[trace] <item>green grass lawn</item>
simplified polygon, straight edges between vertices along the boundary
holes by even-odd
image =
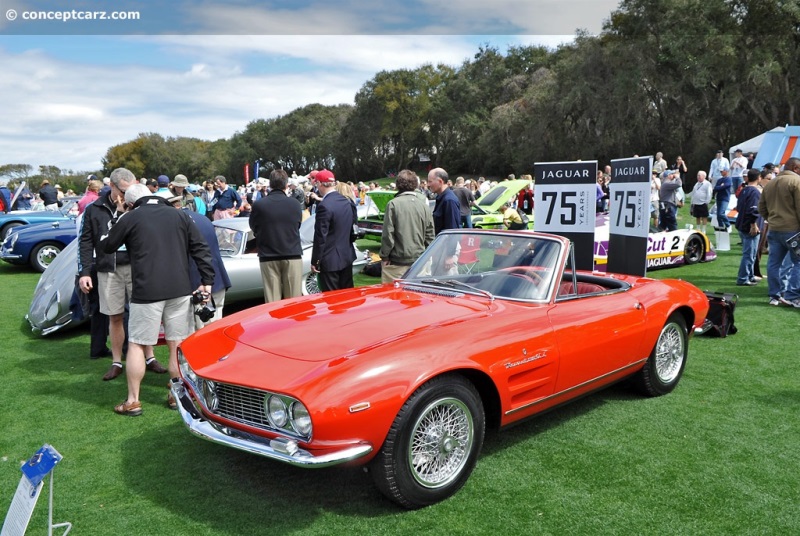
[[[651,276],[687,279],[703,289],[737,292],[740,297],[735,319],[740,332],[725,339],[692,338],[684,379],[672,394],[656,399],[643,398],[621,384],[503,432],[488,434],[476,470],[460,493],[441,503],[415,512],[402,511],[379,494],[361,469],[300,470],[200,440],[190,435],[176,414],[164,407],[166,375],[147,375],[141,392],[145,414],[137,419],[116,416],[111,407],[125,397],[124,375],[111,383],[100,380],[111,360],[88,360],[88,331],[76,330],[42,339],[32,335],[24,319],[38,275],[0,262],[2,355],[0,370],[0,507],[4,517],[21,474],[18,466],[44,443],[50,443],[65,457],[56,470],[54,522],[72,521],[74,534],[243,534],[692,534],[797,534],[800,526],[798,442],[800,438],[800,391],[797,376],[799,310],[767,306],[766,280],[756,287],[734,286],[739,257],[738,237],[731,250],[712,263],[655,272]],[[46,534],[47,494],[39,500],[28,534]],[[375,281],[361,276],[359,285]],[[156,352],[165,361],[165,347]]]

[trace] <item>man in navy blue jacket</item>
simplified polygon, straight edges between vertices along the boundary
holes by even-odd
[[[431,192],[436,193],[436,202],[433,212],[434,228],[436,235],[447,229],[457,229],[461,228],[460,211],[460,202],[448,185],[448,174],[443,168],[433,168],[428,175],[428,186]],[[458,246],[456,241],[451,241],[448,248],[444,250],[444,256],[434,261],[434,276],[443,273],[452,273],[457,269],[458,253]]]
[[[354,203],[336,191],[336,182],[333,173],[328,170],[321,170],[316,175],[314,180],[318,187],[323,199],[317,204],[314,240],[312,251],[311,267],[312,271],[319,274],[319,285],[322,291],[327,291],[353,287],[352,265],[357,257],[352,242],[353,227],[357,221],[357,213]]]
[[[721,175],[714,185],[713,189],[716,202],[717,228],[725,232],[728,232],[730,225],[727,215],[727,209],[730,198],[730,190],[732,182],[728,170],[724,169],[720,171]]]
[[[737,202],[737,216],[735,224],[741,238],[742,250],[742,257],[737,278],[737,285],[745,285],[749,286],[756,285],[758,281],[755,276],[754,271],[755,262],[759,240],[758,209],[761,193],[757,186],[760,180],[760,172],[756,168],[747,171],[747,183],[740,193]]]

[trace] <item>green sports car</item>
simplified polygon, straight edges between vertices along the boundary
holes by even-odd
[[[472,224],[474,228],[495,229],[499,229],[503,228],[503,216],[500,210],[505,202],[513,201],[521,191],[529,186],[529,181],[525,180],[511,180],[500,182],[489,190],[477,200],[476,204],[472,208]],[[533,218],[529,215],[529,227],[533,229]]]

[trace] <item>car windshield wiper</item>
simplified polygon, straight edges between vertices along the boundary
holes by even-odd
[[[466,288],[483,295],[492,301],[495,299],[494,295],[487,291],[457,280],[444,280],[433,278],[419,280],[420,282],[428,284],[434,284],[452,288],[459,287]]]

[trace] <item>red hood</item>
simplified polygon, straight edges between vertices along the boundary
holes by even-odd
[[[361,353],[419,332],[430,330],[442,325],[457,322],[487,310],[486,300],[441,297],[387,287],[365,288],[286,301],[274,306],[259,308],[239,316],[238,321],[224,329],[225,335],[237,342],[253,347],[270,354],[303,361],[324,362],[340,357]]]

